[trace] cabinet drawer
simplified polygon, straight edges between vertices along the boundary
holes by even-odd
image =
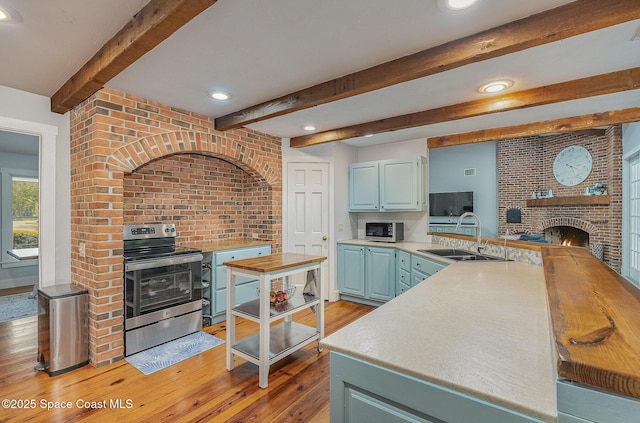
[[[417,270],[430,276],[434,274],[446,266],[445,264],[434,261],[421,256],[416,255],[412,255],[411,259],[412,265],[412,269]]]
[[[396,296],[401,294],[411,288],[412,284],[412,280],[411,273],[405,270],[401,269],[400,268],[398,276],[398,280]]]
[[[398,263],[399,269],[405,270],[410,273],[411,267],[411,254],[405,251],[399,250],[398,251]]]
[[[400,268],[398,276],[398,281],[400,284],[404,284],[408,286],[411,286],[411,273],[408,271]]]
[[[227,280],[227,276],[228,268],[222,265],[218,265],[215,269],[215,289],[219,290],[226,288]],[[246,283],[257,279],[253,278],[244,276],[236,276],[236,285],[238,286]]]
[[[264,246],[250,247],[246,248],[223,251],[215,253],[215,265],[220,265],[227,261],[237,260],[265,255],[269,255],[271,252],[271,248],[268,244]]]

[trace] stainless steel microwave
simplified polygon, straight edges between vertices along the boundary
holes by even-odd
[[[404,240],[404,224],[401,222],[366,222],[365,235],[365,240],[388,242],[396,242]]]

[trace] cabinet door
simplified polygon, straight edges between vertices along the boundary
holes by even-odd
[[[387,301],[395,298],[396,276],[396,271],[395,248],[367,247],[366,255],[365,290],[366,297],[371,299]]]
[[[380,162],[380,211],[401,210],[419,210],[419,182],[420,164],[417,158],[401,159],[385,160]]]
[[[379,211],[379,185],[378,178],[379,169],[378,162],[364,162],[349,165],[349,211]]]
[[[365,296],[364,282],[365,280],[365,260],[364,247],[355,245],[345,244],[338,244],[338,290],[342,293],[360,296]]]
[[[226,292],[227,276],[228,268],[221,263],[229,261],[255,257],[271,254],[271,246],[260,246],[234,249],[217,252],[214,255],[213,264],[214,262],[213,277],[214,281],[213,286],[215,289],[214,293],[213,310],[213,315],[222,315],[226,310]],[[236,299],[239,303],[253,300],[258,298],[258,294],[256,290],[257,285],[253,282],[257,280],[247,277],[236,277]],[[250,287],[248,286],[253,283]]]

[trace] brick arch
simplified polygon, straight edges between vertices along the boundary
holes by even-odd
[[[196,153],[216,157],[227,161],[239,167],[257,180],[261,180],[272,186],[279,183],[279,175],[265,163],[261,156],[252,150],[223,136],[192,131],[179,131],[162,133],[141,138],[118,149],[107,159],[106,166],[108,170],[128,173],[151,161],[170,155],[184,153]]]
[[[552,218],[542,221],[539,227],[539,230],[542,231],[548,228],[559,226],[565,226],[574,227],[582,230],[586,232],[591,235],[598,233],[599,230],[597,226],[594,225],[590,222],[585,220],[572,217],[555,217],[557,218]]]

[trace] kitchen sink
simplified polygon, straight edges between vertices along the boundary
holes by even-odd
[[[452,260],[459,261],[508,261],[501,257],[492,256],[461,249],[419,249],[418,252],[421,252],[435,255]]]

